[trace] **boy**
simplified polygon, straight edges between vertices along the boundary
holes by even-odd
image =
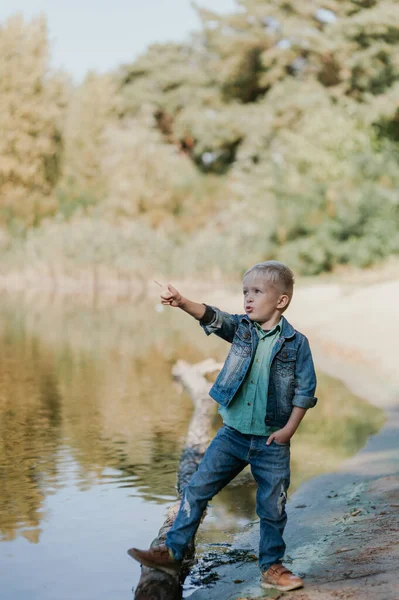
[[[187,547],[196,531],[208,502],[248,464],[258,485],[256,507],[260,522],[259,564],[261,571],[261,587],[287,591],[303,587],[303,580],[292,573],[282,565],[285,548],[283,533],[287,519],[285,506],[290,479],[290,440],[308,409],[315,406],[316,377],[308,341],[305,336],[295,330],[282,315],[292,300],[294,279],[292,271],[286,266],[276,261],[269,261],[253,265],[243,277],[244,315],[231,315],[216,308],[190,301],[171,286],[161,294],[162,304],[180,308],[198,320],[207,334],[213,333],[233,344],[223,367],[210,391],[210,396],[220,404],[219,411],[224,423],[209,446],[197,470],[184,490],[179,512],[166,537],[166,543],[146,550],[129,549],[129,555],[144,565],[171,573],[179,571]]]

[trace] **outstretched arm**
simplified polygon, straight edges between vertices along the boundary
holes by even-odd
[[[204,304],[199,303],[192,301],[187,298],[183,297],[172,285],[168,284],[167,288],[161,294],[161,301],[163,305],[166,305],[179,308],[193,317],[197,320],[201,320],[205,314],[206,308]]]
[[[239,315],[231,315],[216,308],[189,300],[181,295],[172,285],[168,284],[167,288],[164,289],[161,295],[161,300],[163,305],[168,305],[174,307],[178,307],[192,316],[199,321],[207,335],[214,334],[231,343],[232,343],[239,321]]]

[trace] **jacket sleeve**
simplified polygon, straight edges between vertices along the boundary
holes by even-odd
[[[317,402],[317,398],[315,397],[315,393],[317,382],[313,360],[308,340],[304,335],[303,337],[303,341],[298,350],[296,363],[295,380],[295,393],[292,405],[307,409],[315,406]]]
[[[219,310],[218,308],[205,305],[206,309],[203,319],[199,323],[207,335],[214,334],[231,343],[232,343],[234,336],[239,324],[239,315],[235,315]]]

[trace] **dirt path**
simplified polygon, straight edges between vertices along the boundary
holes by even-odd
[[[399,478],[395,476],[381,478],[357,490],[356,500],[346,501],[348,508],[345,514],[337,517],[328,536],[328,544],[319,563],[312,566],[306,579],[306,587],[304,591],[284,595],[287,599],[298,600],[333,600],[337,598],[367,600],[393,600],[399,598],[399,588],[397,572],[399,561],[399,529],[398,514]]]
[[[357,455],[345,462],[337,472],[317,477],[301,486],[291,499],[288,506],[289,522],[286,532],[287,547],[292,570],[305,576],[305,589],[290,593],[261,592],[257,565],[249,563],[222,566],[218,570],[219,580],[215,587],[200,589],[191,596],[192,600],[241,599],[272,597],[290,600],[399,600],[399,371],[398,367],[399,345],[399,282],[394,281],[353,289],[332,284],[319,285],[298,290],[288,316],[295,326],[309,336],[318,368],[343,381],[352,391],[385,410],[387,415],[386,424]],[[257,554],[259,532],[255,524],[252,529],[237,537],[236,546]],[[241,298],[218,292],[209,301],[227,310],[241,312]]]

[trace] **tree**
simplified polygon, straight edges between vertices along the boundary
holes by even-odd
[[[95,202],[104,198],[107,193],[107,181],[102,170],[102,165],[105,141],[105,129],[111,125],[113,121],[117,121],[118,103],[115,80],[112,75],[101,75],[91,72],[86,77],[82,84],[72,91],[68,111],[64,132],[64,151],[62,175],[62,180],[59,187],[60,193],[66,197],[66,202]]]
[[[26,23],[21,15],[9,19],[0,29],[0,212],[1,220],[7,223],[34,224],[45,214],[52,211],[52,192],[59,178],[62,152],[61,134],[66,103],[66,79],[60,74],[50,73],[49,66],[47,26],[43,16]]]

